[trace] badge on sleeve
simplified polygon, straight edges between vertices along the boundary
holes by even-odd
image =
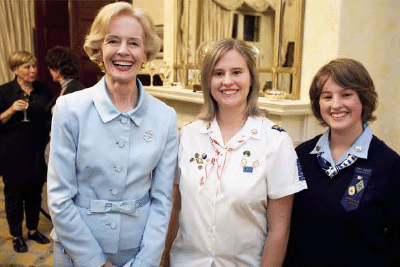
[[[300,163],[299,159],[297,159],[297,165],[298,173],[299,181],[303,181],[306,180],[303,172],[302,167]]]
[[[286,132],[283,128],[277,125],[274,125],[274,127],[273,125],[271,129],[278,130],[276,131],[282,132]]]

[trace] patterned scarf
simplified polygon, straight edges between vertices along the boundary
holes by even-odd
[[[331,179],[341,170],[353,164],[353,163],[359,158],[355,156],[350,154],[349,155],[343,162],[335,166],[331,166],[331,164],[324,159],[321,155],[323,153],[320,153],[316,155],[319,163],[322,168]]]

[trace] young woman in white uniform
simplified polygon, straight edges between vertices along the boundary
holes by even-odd
[[[202,71],[202,86],[205,102],[205,108],[199,119],[183,128],[181,134],[178,163],[180,174],[176,192],[166,251],[166,265],[192,267],[221,266],[278,266],[282,264],[287,245],[293,194],[306,188],[306,184],[301,174],[291,139],[285,131],[263,116],[257,105],[259,89],[259,81],[251,48],[243,41],[231,39],[222,39],[206,55]],[[176,239],[169,254],[169,247],[177,233]]]

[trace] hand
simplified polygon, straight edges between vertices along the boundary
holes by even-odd
[[[12,107],[14,111],[23,111],[27,110],[27,109],[29,105],[27,102],[21,99],[18,99],[20,100],[16,100],[13,104]]]
[[[108,261],[103,265],[100,267],[117,267]]]

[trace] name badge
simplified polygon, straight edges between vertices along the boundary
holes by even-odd
[[[249,166],[244,166],[243,168],[243,172],[250,173],[254,172],[253,171],[253,167]]]

